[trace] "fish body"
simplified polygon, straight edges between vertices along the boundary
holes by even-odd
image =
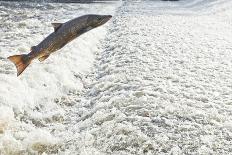
[[[39,59],[39,61],[43,61],[49,57],[51,53],[55,52],[63,47],[71,41],[83,34],[89,31],[106,23],[113,16],[109,15],[97,15],[91,14],[89,15],[85,15],[71,20],[65,23],[52,23],[52,24],[54,28],[54,32],[49,35],[42,41],[36,46],[32,46],[31,48],[31,52],[28,54],[16,55],[8,57],[9,60],[13,62],[16,66],[17,70],[17,76],[19,76],[31,62],[35,59]]]

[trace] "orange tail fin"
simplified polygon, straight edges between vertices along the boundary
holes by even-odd
[[[32,59],[28,58],[27,54],[24,54],[20,55],[14,55],[7,58],[14,63],[17,69],[17,76],[19,76],[26,68],[31,62],[31,60]]]

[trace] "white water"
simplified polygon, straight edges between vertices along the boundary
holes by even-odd
[[[33,10],[30,6],[12,10],[12,4],[7,7],[5,3],[0,8],[1,14],[0,18],[1,22],[0,61],[1,68],[0,73],[0,154],[36,154],[40,153],[53,154],[81,154],[85,155],[94,154],[127,154],[230,154],[231,150],[232,122],[231,106],[232,96],[232,60],[232,33],[231,29],[232,17],[232,2],[228,0],[188,0],[177,2],[145,1],[127,1],[115,4],[38,4]],[[28,47],[37,43],[52,30],[50,24],[51,20],[67,20],[76,16],[90,12],[106,14],[114,14],[112,21],[106,25],[82,36],[52,56],[42,64],[37,62],[30,66],[20,78],[16,78],[14,66],[4,58],[19,52],[23,53],[29,51]],[[17,12],[18,16],[14,16]]]
[[[56,152],[63,143],[62,137],[56,136],[54,132],[64,132],[64,120],[66,119],[67,111],[72,104],[78,104],[78,97],[82,92],[84,84],[82,80],[90,71],[93,65],[95,54],[101,50],[98,45],[104,37],[106,33],[107,25],[103,26],[83,35],[58,52],[54,54],[46,61],[42,63],[34,61],[26,70],[22,76],[16,78],[16,70],[14,65],[5,58],[8,56],[21,53],[28,53],[31,46],[38,44],[44,37],[53,31],[51,22],[63,22],[85,14],[89,14],[93,13],[100,14],[113,14],[118,3],[104,4],[51,4],[41,3],[43,4],[34,3],[0,2],[0,32],[1,36],[0,47],[0,66],[0,125],[0,154],[3,155],[13,154],[11,155],[22,154],[35,154],[38,152]]]

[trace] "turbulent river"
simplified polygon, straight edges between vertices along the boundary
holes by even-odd
[[[184,154],[230,154],[232,150],[232,112],[232,33],[231,29],[232,19],[232,2],[228,0],[186,0],[176,2],[148,1],[116,1],[96,3],[84,3],[10,2],[0,1],[0,155],[80,155],[136,155],[171,154],[175,155]],[[98,14],[112,14],[113,18],[110,22],[103,26],[87,33],[70,43],[41,63],[35,61],[20,77],[16,77],[16,70],[14,65],[6,59],[10,55],[29,52],[31,46],[36,45],[53,30],[51,22],[63,22],[82,15],[91,13]]]

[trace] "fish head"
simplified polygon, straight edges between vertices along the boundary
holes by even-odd
[[[88,25],[94,28],[98,27],[104,24],[109,21],[112,17],[111,15],[89,15],[88,20]]]

